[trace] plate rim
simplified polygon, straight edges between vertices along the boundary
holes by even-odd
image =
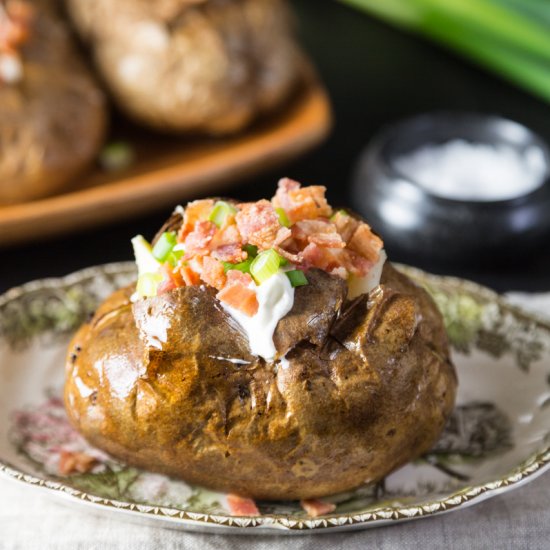
[[[244,530],[277,534],[303,532],[322,532],[361,528],[438,515],[449,512],[460,507],[466,507],[511,490],[532,480],[550,469],[550,443],[541,450],[531,455],[500,478],[472,486],[468,485],[441,498],[414,505],[387,505],[374,508],[362,513],[331,514],[317,518],[295,518],[283,517],[279,514],[267,514],[257,517],[191,512],[165,506],[156,506],[125,502],[99,497],[57,481],[53,481],[23,472],[0,457],[0,477],[43,490],[53,496],[64,497],[74,503],[85,504],[106,512],[117,511],[132,515],[135,519],[146,518],[161,520],[173,527],[189,528],[195,530],[202,530],[206,527],[224,528],[227,532],[240,533]],[[134,271],[134,262],[117,262],[85,268],[61,277],[53,277],[31,281],[10,289],[0,295],[0,307],[28,293],[48,288],[63,288],[94,277],[99,273],[114,275]],[[457,277],[431,274],[417,268],[395,264],[401,270],[414,277],[429,281],[461,287],[471,293],[496,302],[501,307],[550,331],[550,321],[510,303],[503,296],[480,284]]]

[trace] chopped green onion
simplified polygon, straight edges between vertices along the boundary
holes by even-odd
[[[227,262],[222,262],[224,267],[224,272],[226,273],[230,270],[236,270],[240,271],[244,273],[250,273],[250,269],[251,265],[255,258],[247,258],[245,261],[235,264]]]
[[[280,256],[280,267],[284,267],[284,266],[288,265],[289,262],[288,259],[282,256]]]
[[[160,237],[152,249],[152,253],[155,258],[160,262],[165,262],[168,258],[174,247],[177,243],[176,235],[175,232],[164,232]]]
[[[278,216],[280,224],[285,227],[290,227],[291,225],[290,221],[284,209],[282,208],[276,208],[275,210]]]
[[[286,275],[290,281],[292,287],[296,287],[303,286],[308,284],[308,280],[303,271],[299,270],[286,271]]]
[[[254,245],[250,244],[247,244],[242,247],[242,250],[246,251],[249,257],[255,258],[258,254],[258,247]]]
[[[172,250],[168,256],[166,261],[168,261],[172,267],[176,267],[179,261],[183,256],[184,255],[184,251],[180,250]]]
[[[250,272],[257,284],[261,284],[275,274],[276,274],[279,269],[281,262],[281,257],[274,249],[270,249],[260,252],[258,255],[252,262],[250,266]]]
[[[163,278],[161,274],[153,273],[143,273],[138,278],[136,289],[137,293],[142,297],[152,297],[157,295],[157,291],[158,285],[162,282]]]
[[[135,159],[135,154],[134,150],[130,144],[122,141],[117,142],[112,142],[106,145],[101,151],[99,157],[99,162],[104,170],[109,171],[119,171],[127,168],[131,166]]]
[[[224,226],[226,222],[228,217],[237,213],[237,209],[230,204],[224,201],[219,201],[215,203],[209,217],[209,221],[213,222],[219,227]]]
[[[474,60],[545,100],[550,102],[550,75],[547,67],[550,56],[550,34],[548,30],[549,10],[547,0],[394,0],[383,2],[376,0],[342,0],[374,14],[395,24],[422,34],[453,49]]]

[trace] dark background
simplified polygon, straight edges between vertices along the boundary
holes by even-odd
[[[330,201],[338,205],[350,204],[349,185],[354,164],[360,152],[376,132],[385,125],[412,114],[441,109],[477,111],[502,115],[526,124],[550,142],[550,106],[524,93],[518,89],[424,40],[401,32],[333,0],[294,0],[298,12],[302,42],[311,55],[332,98],[335,126],[330,137],[323,145],[296,162],[236,186],[226,193],[241,199],[255,199],[273,194],[278,178],[285,174],[306,184],[326,184]],[[139,232],[151,237],[170,213],[167,209],[148,216],[57,239],[16,247],[0,249],[0,291],[33,279],[63,275],[87,266],[132,258],[130,238]],[[510,261],[508,265],[479,268],[473,266],[447,267],[424,261],[412,262],[426,270],[463,276],[481,282],[498,290],[550,291],[550,243],[539,250],[532,260]],[[390,257],[398,262],[401,258],[389,249]]]

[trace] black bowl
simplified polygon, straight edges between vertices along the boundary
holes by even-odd
[[[410,261],[415,259],[446,264],[456,262],[471,265],[487,264],[497,261],[524,258],[535,253],[538,247],[550,238],[550,154],[546,143],[531,130],[515,122],[498,117],[471,113],[441,112],[417,116],[387,128],[374,138],[361,156],[354,174],[352,191],[355,205],[375,230],[382,235],[390,252],[395,252]],[[434,195],[394,168],[395,159],[426,144],[440,144],[453,139],[462,139],[472,143],[506,144],[522,151],[531,146],[539,146],[545,157],[547,166],[544,183],[532,192],[512,199],[491,201],[455,200]]]

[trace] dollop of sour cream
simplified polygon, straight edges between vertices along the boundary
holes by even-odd
[[[259,305],[258,312],[253,316],[248,316],[242,312],[224,303],[220,302],[225,311],[240,325],[248,339],[251,353],[261,357],[267,361],[273,361],[276,356],[276,350],[273,340],[273,336],[278,323],[293,308],[294,298],[294,289],[284,271],[280,271],[258,286],[251,282],[250,287],[256,291]],[[371,291],[379,285],[383,267],[387,258],[385,251],[381,249],[379,260],[371,269],[366,277],[351,277],[349,283],[348,298],[352,299],[360,295]],[[283,357],[279,359],[283,368],[288,367],[288,361]]]
[[[242,312],[220,301],[222,306],[240,326],[248,338],[251,353],[261,357],[267,361],[273,361],[276,356],[276,350],[273,340],[273,335],[278,323],[292,308],[294,301],[294,289],[285,273],[279,271],[260,285],[250,284],[256,290],[259,307],[257,313],[253,316],[248,316]]]

